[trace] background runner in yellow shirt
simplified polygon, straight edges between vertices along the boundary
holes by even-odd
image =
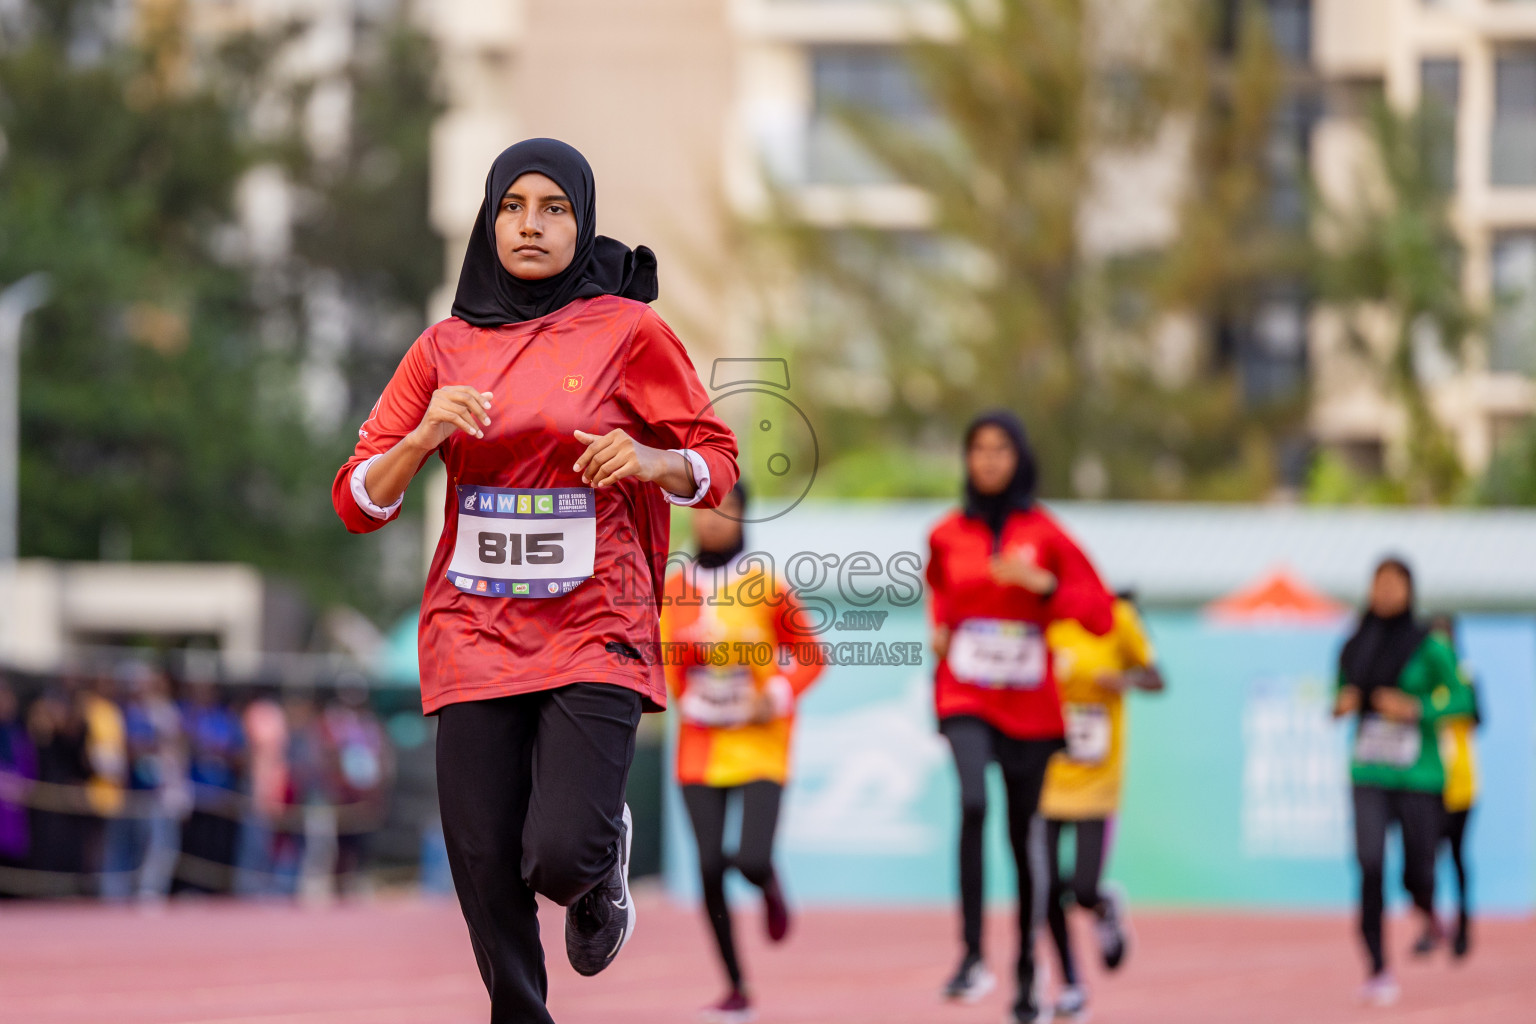
[[[1161,691],[1165,684],[1155,665],[1155,653],[1130,595],[1122,594],[1115,600],[1113,629],[1098,637],[1070,619],[1053,623],[1046,632],[1066,721],[1066,749],[1054,755],[1047,769],[1040,811],[1045,820],[1050,883],[1046,914],[1063,973],[1063,988],[1054,1007],[1057,1020],[1082,1019],[1088,1002],[1071,953],[1066,917],[1066,900],[1070,895],[1080,907],[1093,913],[1104,965],[1113,971],[1122,962],[1127,948],[1123,906],[1116,895],[1099,888],[1121,792],[1125,728],[1123,698],[1127,690]],[[1070,881],[1064,875],[1061,846],[1064,831],[1074,830],[1074,862]]]
[[[1470,715],[1456,716],[1447,720],[1440,728],[1440,748],[1446,776],[1443,798],[1445,809],[1443,838],[1449,847],[1457,882],[1458,916],[1451,950],[1457,958],[1464,957],[1470,950],[1470,904],[1468,874],[1464,845],[1468,821],[1478,793],[1478,777],[1475,738],[1475,731],[1482,723],[1480,702],[1474,681],[1458,659],[1458,670],[1472,695],[1472,711]],[[1436,615],[1430,621],[1430,632],[1456,651],[1454,619],[1448,615]],[[1435,936],[1426,934],[1419,941],[1416,951],[1431,952],[1435,944]]]

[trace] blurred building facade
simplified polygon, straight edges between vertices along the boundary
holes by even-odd
[[[658,253],[661,279],[660,309],[701,356],[722,352],[726,323],[722,263],[728,233],[721,170],[732,92],[730,72],[733,62],[730,5],[719,0],[648,0],[643,4],[598,0],[425,0],[415,9],[423,28],[437,40],[448,108],[434,133],[432,221],[445,243],[445,279],[428,312],[433,319],[448,316],[465,245],[483,194],[485,173],[499,151],[522,137],[554,136],[572,143],[588,157],[599,184],[600,230],[631,245],[646,244]]]
[[[1490,314],[1485,336],[1468,351],[1464,368],[1442,365],[1427,352],[1422,366],[1436,411],[1454,434],[1463,463],[1474,472],[1486,466],[1499,444],[1527,422],[1536,406],[1536,104],[1536,4],[1523,0],[1314,0],[1311,61],[1333,99],[1314,131],[1313,164],[1320,188],[1337,196],[1358,185],[1360,153],[1367,147],[1359,109],[1349,98],[1378,90],[1401,109],[1437,102],[1451,115],[1455,151],[1446,155],[1454,187],[1452,214],[1465,249],[1464,286],[1470,298]],[[1337,322],[1325,315],[1315,318],[1311,344],[1317,397],[1312,420],[1315,436],[1377,464],[1401,439],[1406,424],[1380,391],[1368,385],[1346,351]]]
[[[654,0],[641,6],[614,0],[424,0],[416,13],[441,47],[449,108],[434,135],[433,224],[446,240],[446,280],[429,313],[447,316],[465,240],[492,156],[511,139],[548,134],[568,139],[588,154],[602,184],[603,229],[631,244],[650,244],[662,258],[662,312],[677,325],[698,358],[751,352],[755,332],[733,297],[734,224],[762,213],[770,182],[790,188],[802,217],[823,227],[862,226],[919,236],[930,220],[924,195],[890,177],[851,143],[837,113],[848,105],[876,111],[920,130],[938,128],[900,49],[915,33],[941,37],[951,30],[942,5],[916,0]],[[1527,0],[1263,0],[1277,47],[1290,66],[1268,153],[1274,217],[1306,218],[1308,173],[1327,195],[1342,196],[1357,183],[1369,145],[1362,98],[1378,91],[1405,109],[1430,94],[1455,112],[1455,221],[1466,248],[1465,291],[1490,314],[1488,329],[1462,365],[1422,359],[1433,406],[1451,429],[1464,466],[1478,473],[1505,437],[1524,427],[1536,406],[1536,4]],[[1249,397],[1260,402],[1311,384],[1311,438],[1370,470],[1389,464],[1405,439],[1406,419],[1349,349],[1338,318],[1315,306],[1303,285],[1278,279],[1260,298],[1247,322],[1218,326],[1212,343],[1237,365]],[[1094,201],[1081,220],[1088,250],[1105,255],[1157,244],[1178,228],[1176,210],[1183,185],[1181,139],[1170,130],[1139,154],[1105,154]],[[1190,368],[1193,328],[1170,321],[1156,340],[1163,363]],[[1117,16],[1151,6],[1116,4]]]

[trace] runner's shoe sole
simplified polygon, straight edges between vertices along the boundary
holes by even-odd
[[[750,1024],[757,1019],[756,1011],[750,1008],[743,1010],[728,1010],[709,1009],[701,1012],[700,1019],[707,1024]]]

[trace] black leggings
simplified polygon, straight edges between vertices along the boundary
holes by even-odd
[[[725,871],[733,866],[753,885],[764,889],[774,878],[772,859],[773,845],[782,791],[781,784],[769,781],[757,781],[738,787],[716,787],[704,785],[685,785],[680,789],[696,835],[704,904],[715,936],[721,959],[733,989],[741,990],[743,978],[734,944],[732,922],[724,889]],[[734,794],[739,794],[741,809],[741,831],[735,855],[726,855],[724,835],[728,803]]]
[[[1017,872],[1019,951],[1016,974],[1018,989],[1016,1010],[1033,1012],[1034,959],[1032,938],[1036,887],[1029,839],[1031,821],[1037,809],[1047,764],[1052,754],[1063,746],[1060,740],[1024,740],[1011,738],[977,717],[957,716],[941,720],[940,730],[952,747],[960,784],[961,820],[959,843],[959,877],[961,894],[962,938],[968,955],[981,956],[984,888],[983,841],[987,809],[986,766],[995,760],[1002,772],[1007,800],[1009,838]]]
[[[616,860],[624,794],[642,706],[636,692],[609,684],[585,683],[530,694],[450,705],[438,711],[437,778],[441,816],[451,872],[482,978],[491,998],[491,1024],[548,1024],[547,979],[539,933],[535,892],[567,907],[609,876]]]
[[[1467,871],[1464,850],[1465,835],[1471,808],[1445,814],[1443,834],[1449,846],[1458,887],[1458,908],[1463,919],[1470,917],[1470,902]]]
[[[1103,902],[1099,887],[1104,867],[1108,838],[1108,823],[1106,818],[1074,820],[1046,819],[1046,848],[1051,882],[1046,903],[1046,916],[1066,985],[1077,985],[1078,979],[1070,948],[1065,901],[1070,893],[1079,907],[1089,910],[1097,910]],[[1063,831],[1070,826],[1075,832],[1073,876],[1069,883],[1062,874],[1060,846]]]
[[[1415,906],[1428,916],[1434,913],[1435,863],[1444,812],[1441,794],[1356,785],[1353,789],[1356,847],[1361,874],[1360,905],[1360,928],[1374,975],[1386,968],[1383,945],[1384,867],[1387,830],[1394,820],[1400,825],[1404,858],[1403,883]]]

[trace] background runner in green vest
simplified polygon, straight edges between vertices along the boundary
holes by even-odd
[[[1375,570],[1368,607],[1341,653],[1335,716],[1357,716],[1351,766],[1357,856],[1361,874],[1360,928],[1369,959],[1369,974],[1361,999],[1375,1005],[1389,1005],[1397,999],[1398,985],[1386,965],[1383,940],[1384,861],[1387,830],[1394,820],[1400,827],[1404,856],[1404,884],[1431,935],[1440,935],[1434,916],[1435,856],[1442,828],[1445,775],[1439,748],[1438,725],[1446,717],[1471,713],[1471,695],[1459,676],[1454,652],[1414,618],[1414,591],[1411,570],[1401,559],[1383,560]]]

